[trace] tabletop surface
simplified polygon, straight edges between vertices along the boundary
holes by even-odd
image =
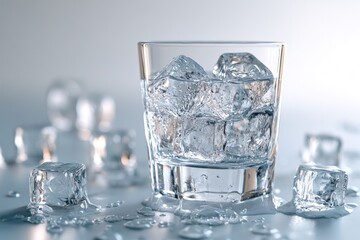
[[[279,213],[266,215],[250,216],[247,223],[231,224],[210,227],[213,233],[208,239],[328,239],[354,239],[360,219],[360,211],[356,207],[354,212],[349,215],[336,219],[307,219],[297,216],[290,216]],[[181,239],[177,233],[186,226],[179,218],[171,213],[156,212],[155,218],[156,222],[151,228],[142,230],[132,230],[124,226],[125,220],[113,222],[101,222],[84,227],[64,227],[64,231],[60,234],[52,234],[46,231],[46,224],[32,224],[20,221],[0,221],[0,239],[35,239],[39,240],[52,239],[106,239],[99,237],[106,233],[112,233],[107,239],[145,239],[149,240],[156,239]],[[97,182],[88,181],[87,188],[90,201],[97,205],[103,206],[105,210],[98,214],[97,218],[102,219],[109,215],[123,216],[127,214],[134,214],[142,206],[141,201],[150,196],[151,192],[145,152],[138,154],[140,176],[145,177],[145,182],[139,185],[121,188],[111,188]],[[0,219],[21,213],[29,202],[29,174],[33,167],[25,165],[13,165],[0,168]],[[290,201],[292,191],[292,183],[296,168],[300,161],[298,152],[294,152],[290,141],[288,150],[281,152],[278,166],[282,169],[277,169],[275,180],[276,195]],[[70,162],[76,159],[83,159],[79,162],[83,162],[88,151],[88,145],[84,142],[77,140],[71,134],[59,136],[58,154],[59,160]],[[351,151],[344,150],[344,159],[352,171],[349,176],[349,186],[355,186],[360,187],[360,174],[355,170],[360,161],[356,152],[352,152],[354,157],[349,160]],[[264,223],[279,230],[277,235],[256,235],[249,230],[260,217],[264,217]],[[292,135],[297,137],[304,134],[304,129],[295,129],[290,126],[284,126],[288,131],[290,140]],[[16,190],[22,195],[18,198],[10,198],[5,195],[11,190]],[[346,197],[346,203],[360,203],[360,197]],[[108,204],[119,200],[125,202],[118,207],[106,208]],[[359,139],[359,135],[345,134],[345,138],[349,141],[356,141],[353,139]],[[162,221],[174,223],[171,227],[159,227],[158,223]],[[285,161],[290,161],[291,158],[292,164],[287,165]]]

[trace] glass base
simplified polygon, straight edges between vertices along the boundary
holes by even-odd
[[[179,199],[187,200],[216,202],[235,203],[250,199],[271,193],[273,179],[274,161],[268,161],[251,165],[234,167],[230,168],[217,168],[206,166],[191,166],[168,163],[152,162],[151,171],[153,183],[153,191],[168,196]]]

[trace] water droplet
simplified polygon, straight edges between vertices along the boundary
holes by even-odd
[[[271,235],[279,232],[278,230],[274,228],[270,228],[269,226],[262,223],[256,223],[251,229],[250,227],[250,232],[254,233],[252,234],[265,235]]]
[[[247,211],[247,208],[244,208],[244,209],[240,211],[241,216],[242,215],[246,215]]]
[[[138,213],[143,215],[146,216],[150,217],[155,216],[155,212],[149,207],[143,207],[137,210]]]
[[[162,221],[161,220],[158,224],[158,227],[161,228],[165,228],[172,227],[174,224],[170,222]]]
[[[10,190],[6,195],[6,197],[13,198],[19,198],[21,196],[20,193],[14,190]]]
[[[46,231],[53,234],[61,234],[63,232],[63,228],[61,226],[57,225],[48,224],[46,227]]]
[[[189,239],[200,239],[209,237],[212,233],[212,230],[207,227],[196,225],[189,225],[179,231],[178,234],[181,237]]]
[[[96,220],[95,218],[92,222],[95,224],[98,224],[102,222],[102,219],[98,218]]]
[[[104,220],[105,222],[109,222],[109,223],[121,221],[121,218],[119,216],[113,215],[109,215],[105,217]]]
[[[125,214],[127,215],[123,216],[123,219],[126,220],[133,220],[139,218],[139,215],[135,214]]]
[[[154,219],[150,218],[145,218],[141,219],[138,219],[126,222],[124,225],[126,227],[132,229],[140,230],[143,229],[151,228],[154,221]]]
[[[206,180],[208,179],[208,176],[206,174],[202,174],[201,177]]]
[[[163,213],[158,216],[163,217],[167,216],[165,215],[167,214],[163,214]]]

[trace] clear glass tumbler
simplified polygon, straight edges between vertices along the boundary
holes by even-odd
[[[275,42],[140,42],[138,46],[140,62],[141,85],[145,110],[144,116],[145,132],[148,148],[152,186],[154,192],[180,199],[219,202],[237,202],[271,193],[274,174],[274,167],[277,149],[277,141],[280,103],[281,81],[284,53],[284,44]]]

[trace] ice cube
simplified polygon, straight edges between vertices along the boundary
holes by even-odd
[[[342,144],[341,139],[335,136],[323,134],[316,135],[312,134],[307,134],[305,138],[305,149],[303,153],[303,161],[309,163],[313,163],[321,165],[325,165],[340,166],[340,155]]]
[[[225,120],[234,118],[238,118],[244,115],[248,115],[254,112],[265,111],[273,111],[273,107],[275,103],[274,94],[274,84],[273,80],[267,80],[236,82],[226,82],[214,79],[214,80],[201,83],[201,87],[200,90],[196,96],[192,114],[196,116],[204,116],[216,119]]]
[[[183,120],[182,147],[180,155],[182,152],[186,158],[202,160],[208,160],[212,159],[216,160],[220,160],[224,157],[221,155],[224,143],[224,122],[218,122],[210,120],[207,118],[188,118]]]
[[[187,113],[192,108],[195,103],[194,100],[200,89],[199,81],[204,80],[209,77],[202,67],[190,58],[182,55],[177,57],[176,57],[162,70],[157,74],[156,74],[147,87],[147,92],[150,103],[148,106],[152,112],[157,109],[161,109],[180,116]]]
[[[154,145],[153,147],[156,155],[161,153],[161,156],[173,156],[173,151],[180,151],[181,130],[182,128],[181,122],[181,118],[173,115],[165,111],[163,112],[149,112],[147,115],[149,127],[149,131],[151,131],[151,133],[148,137],[153,139],[148,139],[148,142],[150,142]]]
[[[297,171],[297,173],[294,179],[293,196],[293,202],[297,211],[307,212],[308,211],[318,211],[327,210],[344,205],[344,200],[348,181],[348,177],[346,173],[340,169],[334,166],[306,165],[300,165]]]
[[[29,181],[30,183],[30,204],[39,205],[56,206],[63,207],[80,204],[87,200],[86,189],[85,167],[83,164],[75,163],[46,162],[32,170]]]
[[[47,110],[49,119],[52,125],[58,129],[65,131],[71,130],[75,127],[76,119],[76,103],[78,99],[83,93],[83,87],[78,81],[74,80],[58,80],[51,84],[48,90],[47,95]]]
[[[270,140],[272,136],[272,125],[273,117],[271,112],[267,112],[263,113],[256,113],[251,115],[247,118],[242,119],[233,121],[229,121],[226,123],[225,132],[226,138],[225,153],[229,155],[253,158],[259,158],[267,157],[270,151],[271,151]]]
[[[115,113],[115,102],[113,98],[109,96],[97,94],[90,94],[90,95],[79,98],[76,105],[77,117],[76,122],[76,126],[78,130],[86,136],[88,133],[88,135],[94,130],[107,131],[111,126]]]
[[[17,161],[21,162],[29,160],[34,160],[35,162],[46,161],[56,161],[55,151],[56,149],[56,144],[57,132],[54,127],[42,126],[31,126],[27,127],[20,127],[16,128],[15,133],[15,137],[14,141],[17,151]]]
[[[118,130],[116,131],[105,132],[101,132],[94,134],[92,141],[92,167],[93,167],[99,170],[120,170],[124,169],[130,172],[134,171],[136,167],[136,159],[134,150],[135,146],[135,130]]]
[[[220,56],[213,70],[213,74],[217,77],[223,80],[225,79],[229,80],[230,79],[240,79],[244,80],[248,79],[253,80],[270,79],[274,78],[270,70],[252,54],[244,52],[239,53],[225,53]]]

